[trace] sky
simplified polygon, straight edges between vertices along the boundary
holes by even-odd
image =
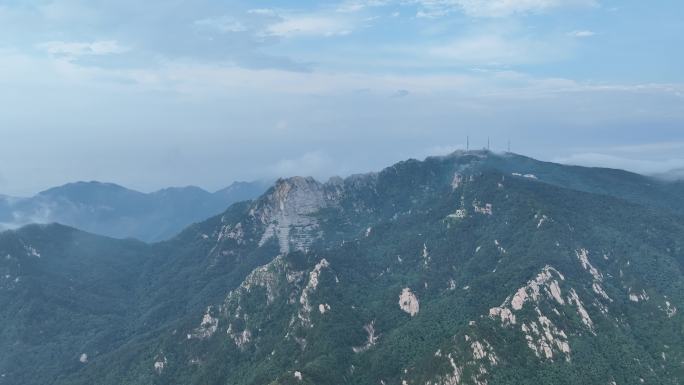
[[[110,181],[146,192],[169,186],[197,185],[212,191],[236,181],[309,174],[318,178],[378,170],[399,160],[444,154],[463,147],[469,136],[472,149],[485,146],[489,137],[493,150],[505,150],[510,140],[512,151],[545,160],[574,164],[623,168],[643,173],[657,173],[684,167],[684,2],[677,0],[356,0],[319,1],[195,0],[0,0],[0,194],[26,196],[52,186],[80,180]]]

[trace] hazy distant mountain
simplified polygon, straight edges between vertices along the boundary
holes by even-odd
[[[191,226],[169,241],[153,244],[99,237],[59,225],[31,226],[0,235],[0,385],[149,385],[266,385],[366,385],[679,384],[684,383],[684,219],[678,185],[618,170],[563,166],[514,155],[475,151],[398,163],[378,172],[322,182],[300,177],[279,180],[257,199],[232,205],[222,214]]]
[[[190,224],[207,218],[223,211],[231,204],[243,200],[250,200],[263,193],[268,186],[268,182],[236,182],[224,189],[211,193],[194,186],[175,188],[168,188],[151,193],[143,193],[125,188],[116,184],[96,182],[77,182],[49,189],[29,198],[14,198],[0,196],[0,229],[16,228],[31,223],[49,223],[56,222],[94,233],[119,238],[133,237],[146,241],[157,241],[169,238]]]
[[[678,168],[665,172],[654,175],[656,177],[660,179],[671,181],[684,181],[684,168]]]

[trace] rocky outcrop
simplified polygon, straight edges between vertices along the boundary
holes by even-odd
[[[286,253],[292,249],[305,251],[320,234],[318,221],[315,215],[320,209],[334,205],[337,199],[337,195],[323,184],[311,178],[295,177],[291,178],[278,180],[275,186],[263,197],[258,201],[250,211],[250,215],[265,228],[259,241],[259,247],[272,238],[276,238],[281,252]]]

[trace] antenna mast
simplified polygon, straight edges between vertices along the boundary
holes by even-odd
[[[487,149],[489,152],[490,148],[490,139],[488,136],[487,141]]]
[[[466,151],[469,151],[469,136],[467,136],[467,138]]]

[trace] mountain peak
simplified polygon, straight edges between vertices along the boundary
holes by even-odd
[[[168,239],[190,224],[220,213],[235,202],[254,199],[266,189],[262,182],[243,183],[240,188],[214,193],[210,193],[196,186],[174,187],[164,189],[151,193],[144,193],[126,188],[117,184],[94,181],[79,181],[48,189],[32,197],[22,198],[0,198],[0,229],[16,228],[32,223],[46,223],[57,222],[93,233],[119,238],[137,238],[148,242]]]
[[[64,196],[106,192],[127,192],[136,193],[136,191],[128,189],[120,185],[113,183],[94,181],[78,181],[69,183],[42,191],[37,195],[42,195],[53,196],[60,195]]]
[[[318,221],[311,214],[333,203],[334,199],[330,194],[326,194],[326,186],[311,177],[304,177],[296,176],[277,180],[274,186],[258,200],[254,204],[249,214],[267,227],[258,243],[262,245],[271,238],[277,238],[280,250],[284,253],[288,252],[292,243],[295,249],[305,250],[314,238],[314,233],[318,227]]]

